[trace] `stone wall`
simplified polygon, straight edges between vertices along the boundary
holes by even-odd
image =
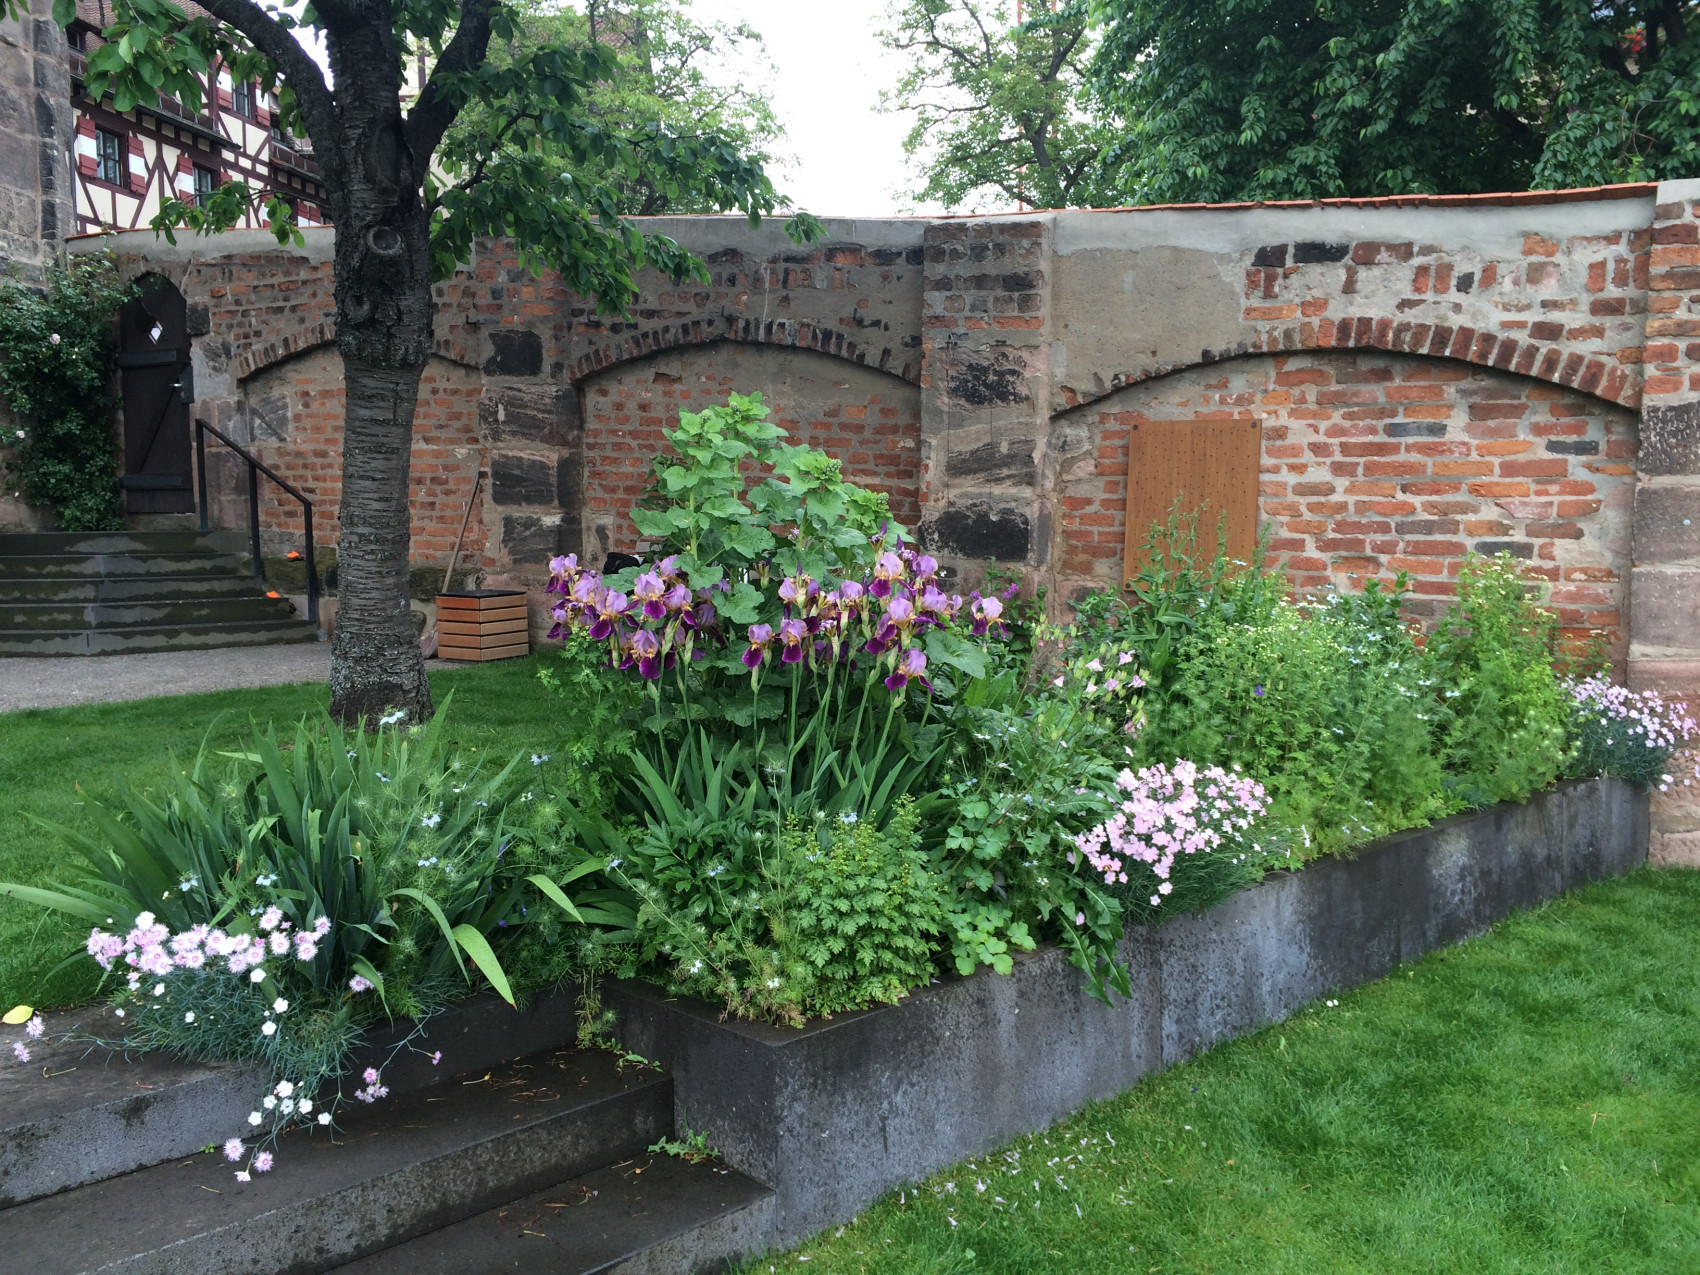
[[[681,410],[758,389],[793,433],[834,450],[854,478],[889,491],[898,514],[969,588],[992,558],[1063,598],[1119,579],[1125,537],[1128,432],[1142,420],[1247,419],[1261,431],[1261,486],[1254,498],[1274,554],[1301,588],[1411,574],[1422,614],[1443,608],[1466,550],[1511,552],[1552,583],[1551,600],[1569,630],[1603,632],[1632,683],[1700,692],[1700,529],[1700,181],[1552,192],[828,223],[823,244],[795,246],[772,224],[701,216],[652,223],[703,257],[710,279],[681,286],[644,271],[628,314],[608,315],[490,241],[438,288],[434,356],[420,400],[414,554],[422,567],[442,565],[479,466],[491,477],[473,513],[468,550],[487,583],[539,586],[551,554],[638,549],[629,508],[661,432]],[[201,414],[255,446],[319,502],[321,535],[335,542],[339,387],[331,328],[330,230],[310,230],[300,251],[251,233],[170,248],[147,236],[119,237],[133,269],[166,273],[190,301]],[[1700,815],[1666,818],[1654,852],[1700,856]],[[289,542],[293,510],[267,506],[275,546]],[[240,518],[241,493],[221,507]]]
[[[0,268],[15,268],[26,278],[39,277],[41,267],[57,252],[66,236],[73,233],[68,155],[72,131],[67,43],[64,34],[51,18],[51,0],[29,0],[25,18],[0,20]]]

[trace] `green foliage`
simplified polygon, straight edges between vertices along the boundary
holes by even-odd
[[[692,17],[686,0],[591,0],[583,10],[537,0],[515,5],[511,35],[489,55],[498,67],[524,57],[527,50],[551,43],[577,49],[598,46],[612,51],[615,71],[587,86],[585,114],[599,129],[629,136],[717,137],[721,144],[763,163],[782,132],[765,93],[745,83],[750,61],[763,53],[761,36],[747,24],[701,23]],[[617,190],[619,213],[637,216],[721,211],[701,193],[672,179],[651,147],[638,146],[631,164],[612,164],[600,156],[578,157],[566,151],[561,158],[581,184]],[[471,150],[470,138],[481,130],[501,128],[506,120],[483,100],[474,100],[458,119],[447,142],[451,149]]]
[[[1105,106],[1128,124],[1103,158],[1122,201],[1141,203],[1288,199],[1561,187],[1687,176],[1700,158],[1700,93],[1694,86],[1700,48],[1687,7],[1658,0],[1617,0],[1585,5],[1553,0],[1399,0],[1341,0],[1321,6],[1310,0],[1092,0],[1089,9],[1103,32],[1090,77]]]
[[[13,282],[0,283],[0,400],[20,419],[7,443],[17,449],[5,481],[35,503],[54,505],[61,529],[72,531],[112,530],[123,527],[112,422],[112,319],[134,289],[121,281],[109,256],[74,256],[48,266],[44,290]]]
[[[768,906],[772,934],[782,969],[793,985],[798,1003],[806,1013],[827,1014],[900,999],[909,988],[927,983],[934,970],[933,942],[944,926],[943,894],[919,848],[919,817],[913,803],[906,800],[884,830],[848,815],[806,823],[793,816],[786,820],[779,847],[779,896]]]
[[[1115,137],[1114,125],[1095,109],[1084,82],[1094,43],[1085,15],[1078,7],[1064,6],[1060,13],[1030,12],[1026,23],[1003,0],[898,0],[889,7],[882,43],[905,58],[906,67],[895,89],[881,94],[884,110],[913,114],[915,121],[903,144],[919,179],[911,193],[916,200],[937,201],[952,209],[986,200],[997,206],[1018,203],[1045,208],[1091,206],[1114,202],[1113,190],[1103,185],[1102,151]]]
[[[1516,560],[1503,554],[1491,559],[1470,555],[1457,580],[1457,601],[1437,627],[1424,652],[1429,676],[1441,692],[1446,715],[1437,739],[1459,800],[1471,806],[1518,800],[1554,781],[1567,760],[1570,709],[1552,666],[1556,618],[1535,603],[1534,589]]]
[[[1441,764],[1430,739],[1435,710],[1412,633],[1400,620],[1404,581],[1386,592],[1373,580],[1362,595],[1330,594],[1315,603],[1293,604],[1268,589],[1253,608],[1214,607],[1176,654],[1164,693],[1146,699],[1147,724],[1135,748],[1141,764],[1170,763],[1176,758],[1242,769],[1266,785],[1276,821],[1292,829],[1306,855],[1335,850],[1443,815]]]
[[[533,800],[514,780],[517,761],[493,775],[449,752],[442,712],[426,728],[344,729],[329,721],[299,724],[292,739],[280,745],[270,728],[245,752],[223,754],[223,768],[204,750],[152,795],[121,789],[118,812],[88,803],[95,828],[90,834],[48,824],[85,862],[79,878],[50,890],[22,884],[0,886],[13,897],[64,911],[108,931],[126,932],[142,914],[153,914],[174,933],[205,924],[243,933],[257,914],[273,907],[300,932],[324,918],[331,928],[312,962],[292,966],[295,981],[334,1004],[356,975],[370,981],[387,1012],[414,1016],[450,998],[475,969],[504,997],[514,997],[496,950],[522,927],[530,903],[559,907],[580,924],[620,925],[620,915],[566,899],[561,887],[601,869],[603,863],[574,851],[568,864],[521,855],[503,864],[509,841],[504,810]]]

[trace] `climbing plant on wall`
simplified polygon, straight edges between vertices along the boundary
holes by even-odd
[[[111,530],[123,525],[112,424],[112,318],[133,289],[121,281],[110,258],[84,255],[50,267],[41,288],[12,281],[0,284],[0,398],[16,419],[6,426],[12,457],[5,474],[7,486],[33,503],[53,506],[62,529],[73,531]]]

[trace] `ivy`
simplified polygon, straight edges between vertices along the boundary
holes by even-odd
[[[0,397],[18,420],[7,427],[17,452],[8,467],[7,485],[35,504],[50,504],[56,509],[60,527],[69,531],[113,530],[123,527],[112,426],[112,317],[134,290],[120,279],[110,256],[74,257],[50,267],[42,289],[13,281],[0,284]]]

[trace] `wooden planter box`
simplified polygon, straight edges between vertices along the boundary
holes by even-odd
[[[522,590],[472,590],[454,593],[440,594],[436,597],[439,658],[468,661],[489,661],[526,655],[529,650],[527,597]]]

